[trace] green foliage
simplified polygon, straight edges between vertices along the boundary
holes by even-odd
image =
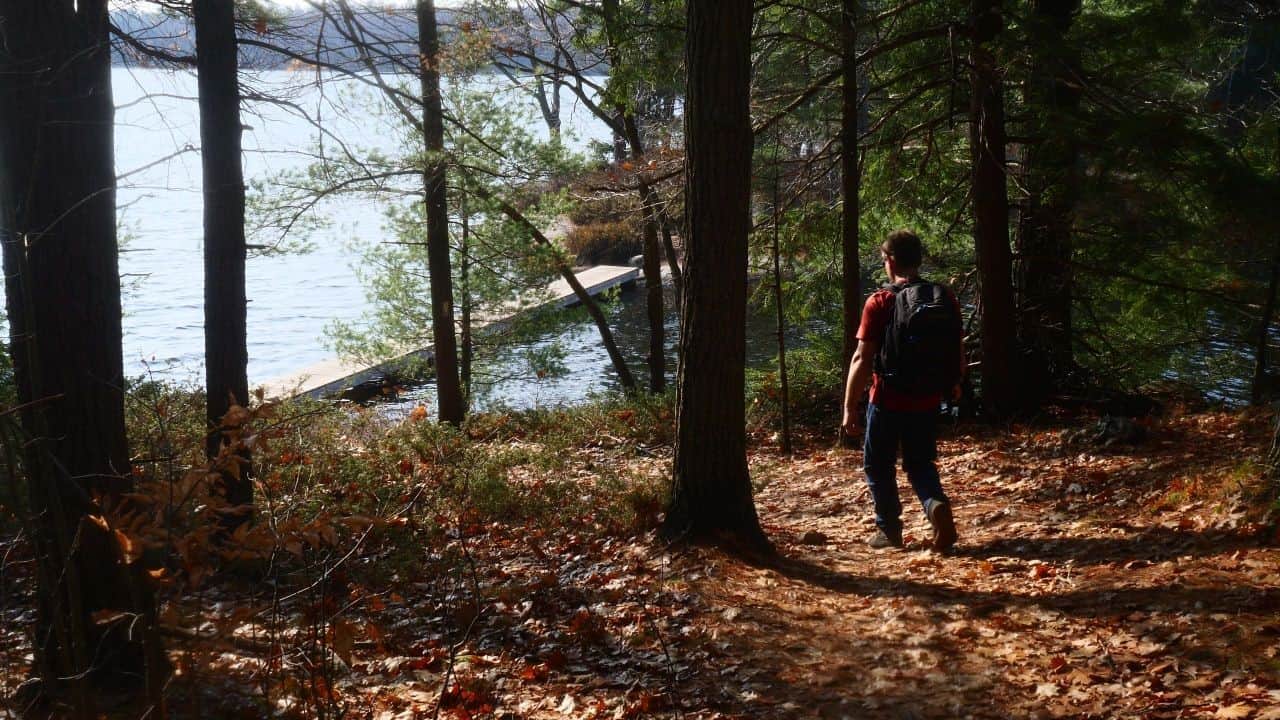
[[[838,333],[828,331],[811,333],[805,337],[804,347],[787,352],[788,383],[790,410],[793,421],[821,427],[829,424],[838,417],[843,395],[845,372],[842,357],[841,339]],[[776,369],[748,369],[748,424],[753,427],[776,426],[781,416],[781,397],[780,377]]]
[[[206,433],[205,397],[202,389],[143,378],[136,378],[126,387],[125,418],[131,452],[136,464],[159,469],[164,472],[203,463]]]
[[[0,318],[0,336],[6,339],[0,341],[0,408],[11,408],[17,404],[17,389],[12,356],[9,350],[8,333],[7,323]]]
[[[387,226],[397,241],[356,246],[363,257],[356,271],[365,287],[371,310],[357,323],[335,323],[326,329],[335,349],[342,355],[370,365],[431,344],[430,292],[423,206],[418,200],[423,170],[439,161],[445,162],[448,181],[456,318],[461,322],[464,308],[475,328],[511,316],[546,300],[532,288],[542,288],[555,274],[560,250],[535,243],[526,228],[503,212],[496,199],[510,203],[529,221],[541,228],[551,228],[574,206],[563,187],[566,178],[581,170],[582,159],[571,154],[563,143],[541,140],[530,129],[530,114],[511,105],[508,95],[491,77],[462,77],[445,86],[445,112],[454,120],[447,127],[443,157],[428,155],[418,129],[405,125],[402,155],[394,156],[348,147],[348,153],[289,176],[276,185],[285,189],[262,203],[269,225],[289,227],[301,216],[294,210],[336,192],[365,194],[395,200],[387,205]],[[477,361],[496,350],[497,343],[527,336],[543,320],[522,318],[518,324],[502,323],[499,332],[476,338]],[[538,357],[530,373],[555,369],[550,357]],[[380,103],[370,111],[390,113],[392,120],[401,118],[393,107]]]
[[[1151,0],[1085,4],[1063,37],[1030,6],[1009,11],[995,51],[1004,76],[1012,245],[1016,254],[1029,199],[1025,163],[1030,146],[1054,163],[1075,156],[1072,166],[1037,166],[1045,184],[1042,202],[1074,201],[1072,221],[1073,327],[1077,362],[1097,381],[1129,388],[1170,376],[1239,400],[1245,393],[1277,222],[1272,206],[1279,190],[1275,64],[1261,61],[1275,22],[1247,10]],[[926,276],[950,282],[973,313],[968,76],[965,70],[966,40],[943,32],[884,51],[879,43],[967,20],[968,4],[947,2],[864,9],[857,50],[873,57],[860,68],[860,230],[864,293],[880,282],[876,252],[879,239],[896,227],[913,227],[926,242]],[[763,7],[758,15],[754,116],[769,119],[803,93],[813,93],[758,141],[756,197],[771,216],[758,216],[752,267],[767,268],[775,177],[782,184],[779,238],[784,259],[784,299],[789,324],[819,319],[839,328],[840,246],[839,166],[840,78],[822,88],[821,81],[839,68],[841,48],[830,42],[839,23],[837,4],[805,2]],[[1078,68],[1079,109],[1067,114],[1034,103],[1037,63],[1061,63]],[[765,282],[757,300],[771,302],[771,283]],[[1247,99],[1240,98],[1244,86],[1257,91]]]

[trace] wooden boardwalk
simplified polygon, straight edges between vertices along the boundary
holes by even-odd
[[[267,398],[282,399],[304,396],[321,397],[338,393],[347,388],[381,375],[397,364],[432,351],[432,346],[411,349],[372,365],[351,362],[338,358],[331,358],[288,375],[261,383]],[[519,314],[549,307],[566,307],[576,304],[578,300],[565,279],[561,278],[546,286],[538,295],[547,298],[534,306],[521,308],[517,302],[510,303],[510,313],[500,313],[473,324],[473,331],[509,321]],[[634,283],[640,275],[639,269],[633,267],[613,266],[596,266],[575,272],[576,277],[590,295],[595,296],[617,286]]]

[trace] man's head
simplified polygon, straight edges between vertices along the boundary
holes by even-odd
[[[914,232],[906,229],[899,229],[890,233],[882,244],[880,249],[885,265],[885,269],[891,280],[895,277],[904,277],[909,278],[917,275],[921,264],[923,251],[920,239]]]

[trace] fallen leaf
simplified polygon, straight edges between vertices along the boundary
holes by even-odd
[[[119,530],[115,530],[114,535],[123,557],[126,564],[132,564],[138,560],[141,556],[141,548],[135,543],[125,534]]]

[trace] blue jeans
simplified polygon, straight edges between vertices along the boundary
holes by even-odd
[[[874,503],[876,525],[888,535],[895,536],[901,533],[901,515],[902,509],[896,478],[897,451],[901,444],[904,470],[927,515],[934,504],[948,501],[942,489],[936,463],[937,411],[917,412],[892,411],[873,404],[868,406],[864,447],[864,471]]]

